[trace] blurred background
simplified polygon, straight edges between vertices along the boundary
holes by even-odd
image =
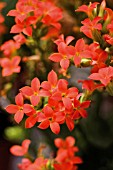
[[[32,141],[32,151],[41,144],[39,143],[46,143],[48,147],[46,149],[46,153],[47,157],[50,152],[55,152],[56,148],[54,147],[53,140],[57,137],[65,137],[72,134],[76,139],[76,143],[80,150],[79,153],[83,160],[83,164],[79,166],[79,170],[113,170],[113,97],[108,95],[107,93],[103,93],[95,92],[92,98],[92,102],[91,106],[88,110],[88,118],[80,120],[76,125],[74,131],[70,132],[65,125],[62,125],[60,134],[57,136],[48,129],[44,131],[40,130],[35,127],[28,129],[24,129],[24,125],[22,122],[19,127],[13,120],[12,116],[5,112],[4,108],[9,104],[14,102],[14,96],[18,93],[18,89],[29,83],[34,77],[39,77],[41,81],[45,80],[49,71],[54,66],[46,61],[44,66],[42,62],[31,61],[26,64],[21,62],[22,72],[12,77],[3,78],[0,72],[0,170],[17,170],[16,164],[20,162],[21,158],[14,157],[10,154],[9,149],[12,145],[16,144],[20,144],[22,140],[29,137]],[[61,21],[62,27],[62,32],[65,36],[70,35],[75,36],[75,41],[83,36],[86,40],[86,36],[79,32],[81,21],[87,16],[81,12],[74,12],[78,7],[83,4],[89,4],[90,0],[56,0],[56,2],[63,10],[63,18]],[[10,32],[11,27],[14,23],[14,18],[7,16],[8,11],[15,8],[16,0],[1,0],[0,2],[6,2],[6,7],[2,11],[2,13],[5,18],[4,27],[5,31],[0,38],[0,42],[1,44],[10,39],[14,36]],[[68,69],[71,76],[68,80],[70,86],[77,86],[81,90],[81,86],[77,84],[78,79],[86,79],[89,73],[89,69],[85,68],[79,69],[72,66]],[[52,41],[50,41],[46,50],[48,53],[44,51],[44,55],[49,55],[54,47],[54,51],[56,48]],[[32,50],[26,46],[22,46],[22,54],[24,51],[24,55],[27,56],[33,55]],[[113,9],[113,0],[106,0],[108,7]],[[94,0],[90,2],[95,2]]]

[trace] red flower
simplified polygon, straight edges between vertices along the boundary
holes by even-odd
[[[44,159],[43,157],[38,157],[34,162],[33,164],[32,162],[32,164],[28,166],[27,170],[39,170],[46,169],[46,166],[48,159]]]
[[[102,81],[100,82],[105,86],[107,86],[113,78],[113,67],[109,66],[110,67],[107,67],[99,69],[98,73],[94,73],[89,76],[90,79]]]
[[[16,41],[10,40],[8,41],[7,41],[2,45],[1,46],[0,50],[3,51],[4,55],[8,57],[10,57],[12,54],[13,53],[18,49],[20,48],[20,44],[15,42]]]
[[[105,34],[104,37],[105,41],[111,45],[113,45],[113,37],[107,34]]]
[[[24,156],[28,151],[29,146],[31,142],[29,139],[25,139],[22,143],[22,146],[16,145],[12,146],[10,149],[10,151],[13,155],[18,156]]]
[[[54,5],[54,4],[50,2],[46,2],[45,4],[45,2],[41,2],[39,5],[39,9],[43,11],[43,16],[44,16],[42,20],[43,23],[48,26],[52,25],[53,26],[59,30],[61,27],[60,23],[57,22],[62,19],[62,10]]]
[[[56,147],[59,148],[65,148],[63,149],[69,148],[73,146],[74,146],[75,142],[75,139],[71,136],[69,136],[64,140],[60,138],[56,138],[54,141]],[[78,152],[78,149],[77,150]]]
[[[48,77],[48,81],[43,81],[41,84],[42,89],[41,92],[41,96],[53,96],[51,95],[57,91],[57,86],[58,80],[57,75],[53,70],[49,72]]]
[[[73,109],[72,108],[72,99],[77,97],[78,95],[78,89],[75,87],[70,88],[68,89],[67,85],[69,84],[62,79],[61,78],[58,82],[58,89],[60,92],[62,96],[62,101],[64,105],[65,108],[69,110]]]
[[[2,74],[2,76],[9,76],[13,74],[14,73],[19,73],[20,71],[20,66],[17,65],[20,63],[21,58],[18,56],[16,56],[11,59],[11,60],[7,58],[3,58],[1,61],[1,67],[3,67]]]
[[[77,170],[79,168],[77,166],[73,166],[72,164],[68,162],[69,163],[65,162],[67,163],[63,162],[65,163],[54,163],[54,166],[55,170],[66,170],[64,169],[73,170]]]
[[[42,113],[39,115],[39,119],[38,122],[41,122],[38,127],[42,129],[45,129],[49,127],[50,125],[50,129],[51,129],[53,133],[58,134],[60,131],[60,127],[59,122],[63,120],[61,118],[65,119],[64,118],[64,115],[62,118],[60,113],[61,112],[59,112],[55,114],[51,107],[50,106],[46,106],[42,109]]]
[[[75,110],[73,115],[73,119],[77,119],[81,117],[86,118],[87,116],[87,111],[85,109],[89,107],[90,103],[90,101],[85,101],[81,103],[80,102],[79,100],[74,99],[74,108]]]
[[[29,166],[30,165],[33,163],[27,158],[23,158],[21,163],[18,164],[18,166],[19,170],[27,170],[27,169]]]
[[[39,92],[40,86],[40,82],[38,78],[34,78],[31,82],[31,87],[27,86],[24,87],[19,90],[26,96],[29,96],[30,98],[30,100],[33,106],[39,105],[38,104],[40,101],[40,95],[39,94],[40,90]]]
[[[76,11],[79,12],[84,12],[90,17],[92,15],[92,11],[96,8],[99,3],[97,2],[93,2],[95,3],[90,3],[89,6],[85,5],[80,6]]]
[[[91,73],[98,72],[99,69],[102,68],[106,67],[106,64],[105,63],[108,57],[108,53],[107,52],[102,50],[103,49],[98,48],[100,49],[97,49],[93,52],[91,64],[93,67],[91,70]]]
[[[20,34],[14,36],[13,39],[14,39],[16,43],[20,44],[20,45],[25,43],[26,41],[26,40],[25,36],[20,33]]]
[[[74,51],[71,49],[74,49],[70,46],[68,46],[63,42],[59,43],[58,44],[58,53],[54,53],[51,55],[50,55],[49,59],[55,62],[60,62],[60,66],[65,70],[69,67],[71,57],[73,56]]]
[[[101,30],[102,29],[102,25],[99,23],[98,23],[101,19],[101,17],[95,17],[92,21],[88,18],[87,18],[83,21],[81,22],[84,26],[81,27],[80,31],[82,32],[87,36],[92,39],[93,37],[93,31],[96,30]]]
[[[12,26],[10,33],[22,33],[23,31],[24,34],[28,36],[32,36],[32,29],[31,25],[28,21],[28,20],[21,22],[20,20],[16,19],[16,24]]]
[[[12,104],[11,104],[6,107],[6,111],[11,114],[15,114],[14,117],[15,121],[18,123],[22,120],[24,115],[23,108],[23,97],[21,93],[20,93],[15,97],[15,101],[16,105]]]
[[[7,15],[10,16],[14,16],[19,20],[22,22],[27,18],[29,13],[33,11],[33,7],[31,6],[25,5],[25,3],[19,2],[16,4],[16,10],[10,10]]]
[[[78,81],[82,83],[82,89],[85,89],[91,92],[92,92],[97,89],[103,87],[103,85],[102,84],[98,84],[96,83],[92,80],[80,80]]]
[[[76,43],[75,45],[74,54],[74,63],[76,66],[80,65],[80,63],[83,57],[84,58],[91,58],[92,57],[92,53],[89,49],[87,43],[86,45],[83,39],[79,39]]]
[[[74,41],[74,37],[72,36],[67,36],[65,40],[64,41],[64,36],[65,35],[61,34],[58,39],[53,42],[58,45],[62,42],[66,44],[67,46],[73,39]]]

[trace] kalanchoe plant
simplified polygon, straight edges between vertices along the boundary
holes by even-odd
[[[83,5],[76,10],[76,12],[85,12],[88,18],[84,19],[81,26],[80,31],[86,36],[85,39],[81,38],[74,42],[75,41],[73,36],[68,36],[64,38],[62,31],[62,26],[63,10],[55,4],[58,4],[50,0],[17,0],[16,9],[9,11],[7,15],[15,17],[15,25],[12,26],[10,33],[16,33],[12,40],[9,40],[1,45],[0,49],[2,56],[0,60],[0,65],[2,69],[2,76],[7,79],[7,78],[15,73],[21,73],[21,65],[27,63],[30,68],[32,67],[32,61],[38,61],[39,67],[35,73],[35,77],[30,81],[32,85],[28,85],[29,83],[24,86],[19,87],[18,92],[15,98],[15,104],[10,104],[5,108],[8,113],[14,115],[14,119],[16,123],[24,122],[26,128],[31,128],[36,126],[40,129],[46,129],[50,127],[51,131],[55,134],[59,134],[61,130],[61,125],[65,123],[71,132],[75,127],[76,122],[81,119],[87,118],[88,114],[87,110],[90,106],[91,102],[91,97],[96,89],[102,92],[107,91],[109,95],[113,95],[113,54],[113,11],[106,7],[106,2],[103,0],[101,3],[95,2],[88,5]],[[12,146],[10,150],[13,155],[25,157],[19,165],[18,163],[18,169],[23,170],[65,170],[63,169],[72,170],[77,170],[77,164],[82,164],[82,159],[74,154],[78,151],[78,147],[74,147],[75,139],[71,136],[69,136],[64,140],[60,138],[55,139],[55,144],[58,150],[55,158],[45,158],[42,156],[33,157],[29,154],[28,149],[31,142],[28,138],[22,142],[22,146]],[[68,70],[71,65],[73,65],[77,68],[86,67],[90,67],[90,75],[84,80],[79,80],[79,83],[82,83],[83,92],[80,92],[78,88],[74,86],[70,87],[67,79],[68,75]],[[47,80],[40,80],[39,74],[41,69],[44,71],[48,65],[53,69],[48,71]],[[22,49],[25,44],[25,47],[30,49],[31,56],[22,55]],[[52,48],[48,50],[49,43],[52,43],[51,39],[56,45],[56,51],[53,50],[54,45],[52,44]],[[0,14],[0,24],[5,20]],[[87,38],[91,39],[90,44],[85,40]],[[57,65],[51,65],[51,60],[54,64],[57,63]]]

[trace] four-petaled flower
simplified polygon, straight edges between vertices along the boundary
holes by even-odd
[[[23,118],[24,114],[23,107],[24,103],[22,94],[20,93],[15,97],[15,101],[16,105],[12,104],[11,104],[6,107],[6,111],[11,114],[15,114],[14,117],[14,118],[17,123],[21,123],[20,122]]]
[[[3,67],[2,74],[2,76],[9,76],[13,74],[14,73],[19,73],[20,71],[20,66],[17,65],[19,64],[21,59],[20,56],[16,56],[11,59],[7,58],[3,58],[1,61],[1,67]]]
[[[50,55],[49,59],[55,62],[60,62],[60,66],[65,70],[69,67],[71,57],[73,56],[73,52],[72,48],[71,50],[72,46],[66,46],[68,45],[63,42],[59,43],[60,42],[56,42],[58,43],[58,53],[54,53],[51,55]]]
[[[98,73],[94,73],[89,76],[90,79],[102,81],[100,82],[105,86],[107,86],[113,78],[113,67],[109,66],[110,67],[107,67],[99,69]]]
[[[40,90],[40,82],[38,78],[34,78],[31,82],[31,86],[32,87],[26,86],[20,89],[21,93],[26,96],[30,97],[30,100],[33,106],[36,106],[40,101],[39,88]]]
[[[29,146],[31,142],[29,139],[25,139],[22,143],[22,146],[16,145],[12,146],[10,149],[10,151],[13,155],[18,156],[25,156],[23,155],[27,154]]]
[[[95,3],[90,3],[89,6],[85,5],[80,6],[76,11],[80,12],[84,12],[90,17],[92,17],[92,11],[96,8],[99,3],[97,2],[93,2]]]
[[[96,17],[92,20],[91,20],[88,18],[87,18],[83,21],[81,22],[84,26],[81,27],[80,31],[82,32],[88,37],[92,39],[93,38],[93,34],[96,29],[98,31],[102,30],[102,26],[101,23],[97,23],[103,18],[96,16],[98,17]]]

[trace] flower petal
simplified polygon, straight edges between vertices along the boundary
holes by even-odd
[[[65,96],[62,100],[64,105],[66,109],[70,110],[72,107],[72,102],[70,98],[67,98]]]
[[[74,124],[73,120],[69,117],[67,117],[66,120],[66,124],[69,130],[72,131],[74,128]]]
[[[65,71],[69,66],[70,62],[69,59],[63,59],[60,61],[60,65]]]
[[[26,119],[25,124],[25,128],[30,128],[34,126],[37,121],[37,116],[32,115]]]
[[[53,71],[49,72],[48,77],[48,81],[51,85],[56,86],[57,82],[57,74],[52,70]]]
[[[62,60],[62,55],[59,53],[52,53],[54,54],[50,55],[49,59],[55,62],[60,62],[61,58]]]
[[[16,113],[19,109],[19,107],[17,105],[11,104],[7,106],[6,109],[7,112],[12,114]]]
[[[23,98],[22,94],[20,92],[17,96],[16,94],[15,101],[18,106],[23,106],[24,101]]]
[[[40,87],[40,82],[38,78],[34,78],[31,83],[31,88],[36,92],[38,92]]]
[[[15,145],[11,147],[10,150],[11,153],[16,156],[23,156],[25,153],[23,148],[22,147],[22,146]]]
[[[43,129],[47,129],[49,127],[50,123],[48,119],[47,119],[43,121],[39,124],[38,128]]]
[[[31,104],[34,106],[38,105],[38,104],[40,101],[40,97],[35,95],[32,95],[30,98]]]
[[[60,131],[60,125],[56,122],[52,122],[51,124],[50,122],[50,127],[53,133],[58,134]]]
[[[25,113],[21,110],[18,110],[14,116],[14,120],[18,123],[20,123],[23,118],[24,114]]]

